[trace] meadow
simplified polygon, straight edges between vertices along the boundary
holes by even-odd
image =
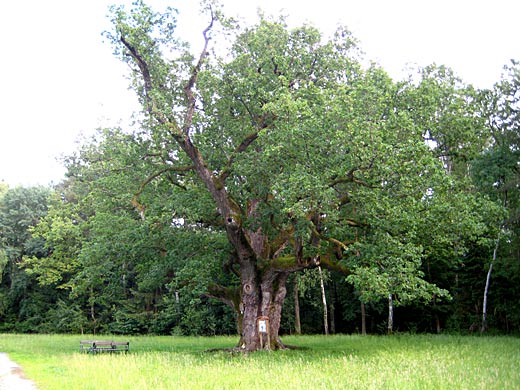
[[[247,355],[207,350],[234,346],[237,337],[221,337],[207,338],[166,336],[108,337],[103,338],[130,342],[130,352],[121,354],[88,354],[79,352],[79,340],[89,336],[57,335],[27,335],[1,334],[0,339],[0,352],[7,352],[12,360],[21,365],[27,376],[35,382],[40,390],[151,389],[155,390],[188,389],[423,389],[520,389],[520,338],[435,335],[364,336],[356,335],[314,336],[293,336],[284,338],[284,342],[302,348],[276,352],[259,352]]]

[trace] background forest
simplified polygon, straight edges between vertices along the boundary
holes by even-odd
[[[278,231],[288,236],[268,258],[279,266],[291,256],[298,259],[298,272],[288,272],[280,333],[480,332],[520,333],[520,64],[512,60],[492,90],[480,90],[464,83],[448,67],[432,65],[401,81],[393,81],[381,67],[366,62],[347,30],[341,30],[327,43],[312,27],[289,29],[282,20],[261,19],[257,25],[236,33],[236,40],[226,58],[204,54],[198,61],[181,48],[166,60],[153,48],[140,57],[138,48],[155,47],[131,29],[160,27],[163,39],[157,45],[171,45],[167,17],[159,18],[144,6],[137,27],[126,20],[121,10],[114,9],[116,30],[123,38],[117,51],[125,61],[135,60],[131,83],[144,106],[134,129],[102,129],[64,161],[68,173],[61,183],[53,187],[0,187],[0,332],[216,335],[238,333],[236,302],[226,294],[240,286],[240,270],[228,237],[230,231],[212,196],[176,143],[183,145],[160,118],[168,108],[173,119],[190,106],[182,94],[194,88],[193,123],[186,135],[204,157],[208,169],[225,182],[224,187],[247,216],[241,223],[250,231],[261,231],[276,243]],[[149,85],[140,58],[148,66],[154,83]],[[261,206],[253,209],[253,199],[263,199]],[[300,264],[307,256],[314,261]]]

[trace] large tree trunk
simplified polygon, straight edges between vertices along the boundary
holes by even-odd
[[[259,348],[259,337],[256,324],[258,316],[260,315],[259,307],[261,302],[260,293],[260,287],[257,278],[257,272],[254,260],[240,261],[241,299],[239,309],[242,315],[242,329],[241,338],[239,342],[239,347],[248,351],[252,351]]]
[[[242,287],[240,304],[239,309],[241,313],[238,319],[242,321],[241,327],[241,335],[238,347],[243,350],[248,352],[257,350],[262,348],[272,350],[283,349],[285,346],[280,339],[279,332],[283,304],[286,296],[286,283],[289,273],[285,272],[268,271],[257,278],[258,273],[254,263],[241,268],[241,283]],[[259,318],[268,318],[268,326],[266,334],[260,334],[258,323]]]
[[[271,344],[268,349],[283,349],[287,347],[280,341],[279,333],[283,305],[286,295],[286,284],[288,273],[279,273],[272,287],[273,291],[273,299],[268,310],[270,321]]]

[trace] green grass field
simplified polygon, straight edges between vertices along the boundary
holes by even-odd
[[[520,338],[506,337],[476,337],[424,335],[360,336],[355,335],[286,337],[283,341],[303,349],[275,352],[262,352],[246,355],[234,355],[224,352],[204,352],[208,349],[230,347],[237,341],[237,337],[196,338],[192,337],[113,337],[119,341],[130,341],[131,352],[124,354],[104,354],[92,355],[79,352],[79,340],[88,336],[54,335],[22,335],[2,334],[0,338],[0,352],[7,352],[13,361],[21,365],[28,377],[33,380],[41,390],[104,389],[283,389],[486,389],[520,389]]]

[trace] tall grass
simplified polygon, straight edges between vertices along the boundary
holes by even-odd
[[[41,390],[89,389],[276,389],[520,389],[520,339],[511,337],[477,337],[416,335],[376,336],[312,336],[286,337],[284,341],[303,349],[274,352],[262,352],[246,355],[235,355],[225,352],[204,352],[208,349],[230,347],[236,342],[236,337],[197,338],[179,337],[116,337],[115,340],[130,340],[131,351],[127,354],[83,354],[78,351],[80,336],[48,335],[0,335],[0,350],[5,352],[24,369],[27,376],[35,381]]]

